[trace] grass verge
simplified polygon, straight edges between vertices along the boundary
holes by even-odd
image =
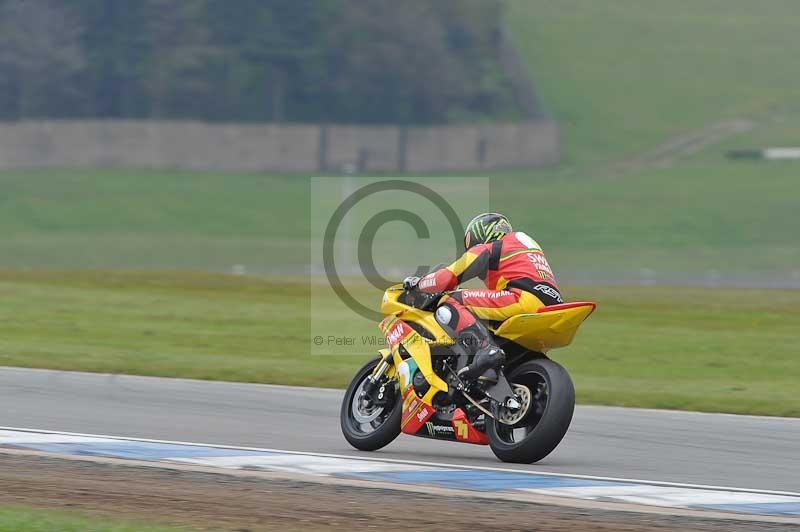
[[[105,517],[90,517],[77,512],[60,510],[44,510],[14,506],[0,507],[0,532],[134,532],[146,531],[151,532],[164,532],[175,529],[131,521],[122,521]]]
[[[311,334],[374,335],[375,325],[342,312],[332,297],[314,288],[314,313],[310,313],[310,288],[307,280],[232,276],[202,273],[70,272],[0,271],[0,365],[344,388],[356,369],[376,350],[363,342],[325,354],[311,348]],[[575,286],[564,289],[570,300],[598,300],[599,310],[584,324],[573,346],[551,354],[573,374],[580,403],[585,403],[773,415],[800,416],[800,398],[795,391],[800,378],[800,361],[797,356],[797,332],[800,328],[800,291],[704,289],[669,287],[595,287]]]

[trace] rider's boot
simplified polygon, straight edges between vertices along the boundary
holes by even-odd
[[[456,340],[465,348],[467,352],[474,355],[472,363],[459,370],[458,375],[462,381],[471,382],[480,378],[496,381],[498,375],[494,370],[502,365],[505,361],[505,353],[495,343],[486,327],[479,321],[459,332]]]

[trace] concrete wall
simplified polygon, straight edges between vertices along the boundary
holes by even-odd
[[[559,161],[559,135],[557,125],[548,121],[508,124],[418,127],[377,126],[244,124],[213,124],[197,122],[116,120],[112,121],[30,121],[14,123],[0,123],[0,168],[43,167],[139,167],[217,170],[314,172],[337,171],[350,164],[360,172],[381,171],[412,171],[469,170],[552,165]]]

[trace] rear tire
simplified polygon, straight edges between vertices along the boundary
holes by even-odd
[[[510,371],[506,376],[510,384],[520,384],[528,387],[537,400],[533,400],[526,415],[516,424],[510,427],[495,420],[487,420],[487,432],[490,446],[495,455],[504,462],[517,463],[532,463],[541,460],[553,451],[561,441],[569,428],[574,411],[575,402],[574,387],[570,376],[562,366],[551,360],[543,358],[526,362]]]
[[[380,407],[356,400],[360,394],[363,384],[381,359],[377,358],[363,365],[351,382],[345,393],[340,412],[340,421],[342,432],[345,438],[354,448],[364,451],[371,451],[379,449],[391,443],[401,432],[402,399],[400,393],[396,389],[396,380],[390,380],[386,386],[392,386],[395,397],[391,404]],[[379,411],[374,420],[367,422],[362,421],[375,415]]]

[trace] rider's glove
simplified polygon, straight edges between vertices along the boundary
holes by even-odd
[[[420,277],[414,276],[409,276],[404,279],[403,284],[403,288],[410,291],[416,288],[420,280]]]

